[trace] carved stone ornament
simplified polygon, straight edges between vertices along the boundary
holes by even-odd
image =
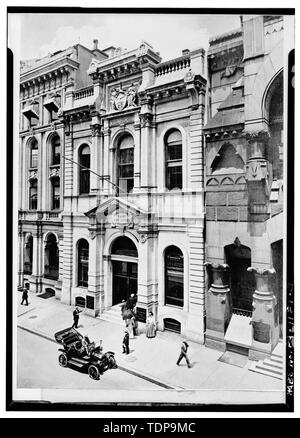
[[[135,87],[134,84],[131,84],[126,91],[120,86],[113,89],[110,94],[110,110],[113,111],[121,111],[126,108],[132,108],[137,106],[137,92]]]
[[[91,239],[93,240],[96,236],[97,232],[95,231],[97,230],[89,229],[89,235],[90,239]]]
[[[98,136],[96,137],[100,136],[101,132],[101,125],[97,124],[95,125],[91,125],[91,127],[92,137]]]
[[[146,55],[146,54],[148,50],[147,46],[143,43],[139,46],[139,47],[138,51],[137,56],[138,57]]]
[[[140,239],[141,243],[145,243],[147,241],[148,237],[147,235],[143,234],[140,236]]]
[[[50,170],[49,179],[56,178],[60,177],[60,169],[58,168],[53,168]]]
[[[190,82],[194,80],[195,76],[195,75],[191,69],[189,69],[185,75],[184,80],[184,82]]]
[[[56,130],[56,124],[57,123],[53,122],[51,124],[51,130],[54,131]]]
[[[148,113],[144,113],[146,114],[140,114],[141,127],[143,128],[146,127],[151,127],[152,118],[152,114]]]
[[[120,226],[124,226],[133,227],[134,221],[133,214],[122,210],[116,210],[111,214],[110,221],[112,227]]]
[[[256,142],[267,142],[269,139],[269,133],[266,131],[261,130],[261,131],[244,132],[244,135],[246,139],[249,143]]]
[[[93,58],[89,66],[89,69],[87,71],[88,75],[93,74],[97,72],[97,69],[100,64],[100,62],[94,58]]]
[[[38,178],[38,172],[37,170],[33,170],[31,171],[30,171],[28,180],[30,181],[35,180],[39,179]]]

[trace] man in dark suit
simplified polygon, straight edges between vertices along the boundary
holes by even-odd
[[[78,308],[77,306],[73,312],[73,322],[74,320],[72,327],[73,328],[78,328],[79,317],[79,313],[81,313],[81,312]]]
[[[24,289],[23,287],[22,300],[21,302],[22,306],[25,300],[25,305],[29,306],[28,305],[28,293],[29,285],[30,284],[26,283]]]
[[[185,339],[183,339],[181,346],[181,351],[176,364],[179,366],[180,362],[183,358],[185,358],[188,368],[191,368],[191,365],[189,359],[187,355],[187,352],[189,345]]]
[[[129,349],[129,334],[128,330],[126,330],[124,331],[125,335],[124,333],[123,343],[122,345],[123,349],[122,353],[129,354],[130,350]]]

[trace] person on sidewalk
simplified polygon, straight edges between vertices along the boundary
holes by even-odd
[[[123,320],[124,318],[124,313],[127,309],[127,303],[125,299],[123,299],[120,308],[121,306],[121,313]]]
[[[25,305],[29,306],[28,305],[28,293],[29,285],[30,284],[26,283],[24,289],[23,287],[22,299],[21,304],[22,306],[25,300]]]
[[[133,317],[132,315],[131,321],[133,329],[133,336],[138,336],[138,323],[136,314],[133,311]]]
[[[128,299],[127,303],[128,303],[127,305],[130,310],[133,310],[135,308],[137,301],[137,299],[136,294],[132,293]]]
[[[133,324],[133,314],[131,314],[130,318],[129,318],[125,320],[126,324],[126,328],[128,332],[129,336],[130,339],[134,339]]]
[[[74,320],[72,327],[73,328],[78,328],[79,317],[79,313],[81,313],[81,312],[78,308],[77,306],[73,312],[73,322]]]
[[[189,359],[187,355],[187,352],[189,345],[185,339],[183,339],[181,346],[181,351],[176,364],[179,366],[180,362],[183,358],[185,358],[188,368],[191,368],[191,365]]]
[[[127,329],[126,331],[125,329],[124,334],[125,332],[122,345],[123,349],[122,353],[129,354],[130,350],[129,349],[129,334]]]
[[[146,337],[148,338],[152,338],[156,336],[156,324],[153,313],[150,310],[148,317],[146,321]]]

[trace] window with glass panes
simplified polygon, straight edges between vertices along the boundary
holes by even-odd
[[[182,189],[182,140],[181,133],[177,130],[173,130],[166,138],[166,186],[168,190],[177,189]]]
[[[37,201],[38,197],[37,192],[37,180],[34,180],[30,182],[29,191],[29,209],[32,210],[36,210],[37,208]]]
[[[80,170],[78,171],[80,172],[79,191],[80,194],[88,194],[90,191],[90,150],[89,146],[85,145],[81,148],[81,149],[79,157]]]
[[[83,239],[81,239],[78,243],[78,286],[84,287],[88,287],[88,271],[89,251],[89,245],[87,241]]]
[[[120,194],[125,193],[131,193],[134,185],[134,141],[132,136],[126,135],[121,141],[119,145],[118,155],[118,185],[120,189]]]
[[[33,245],[33,239],[31,235],[27,237],[24,249],[24,263],[23,270],[24,274],[32,274],[32,265]]]
[[[60,145],[60,139],[59,137],[55,137],[52,143],[52,165],[56,165],[60,164],[60,152],[61,154]]]
[[[166,249],[165,254],[165,305],[172,305],[180,307],[183,307],[184,301],[184,260],[183,255],[180,249],[175,246],[171,246]]]
[[[59,209],[60,207],[60,179],[58,178],[53,178],[52,181],[52,209]]]
[[[34,140],[31,145],[30,152],[30,168],[37,168],[38,166],[38,144],[36,140]]]

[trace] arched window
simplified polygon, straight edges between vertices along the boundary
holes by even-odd
[[[168,190],[178,189],[182,189],[182,137],[180,131],[174,130],[167,135],[165,141],[166,172],[166,186]]]
[[[37,188],[37,180],[35,179],[30,182],[29,191],[29,209],[32,210],[37,210],[37,203],[38,199]]]
[[[272,146],[272,154],[273,156],[271,160],[273,165],[273,178],[282,179],[283,177],[283,73],[280,73],[273,82],[270,88],[269,95],[267,99],[267,107],[269,115],[269,125],[271,140],[270,138],[270,143]]]
[[[120,189],[120,194],[125,193],[131,193],[134,186],[134,141],[132,135],[126,134],[121,140],[118,147],[118,185]]]
[[[61,149],[60,140],[59,136],[55,136],[52,140],[51,144],[52,146],[52,157],[51,164],[54,165],[59,165],[60,163],[60,159]]]
[[[89,243],[84,239],[80,239],[78,243],[77,249],[78,259],[77,268],[78,266],[78,278],[77,285],[81,287],[88,287],[88,274],[89,252]]]
[[[51,233],[52,234],[49,234],[46,241],[45,250],[44,274],[44,277],[47,278],[56,280],[58,279],[59,269],[59,253],[55,235]]]
[[[115,240],[112,246],[111,253],[113,255],[120,255],[132,257],[138,257],[138,254],[137,249],[135,245],[132,240],[125,236],[121,236]]]
[[[82,194],[88,194],[90,191],[90,149],[88,145],[83,145],[80,150],[79,155],[79,161],[80,167],[79,174],[80,172],[79,179],[79,193]]]
[[[33,139],[30,146],[30,168],[34,168],[34,169],[38,167],[38,143],[36,139]]]
[[[218,153],[214,159],[211,165],[211,169],[213,174],[232,173],[240,173],[244,172],[245,168],[244,162],[238,153],[233,145],[229,143],[223,144]]]
[[[180,307],[183,307],[184,303],[184,258],[182,253],[180,249],[175,246],[169,246],[165,251],[165,305],[172,305]]]
[[[31,234],[26,237],[26,239],[24,249],[24,261],[23,270],[24,274],[28,274],[31,275],[32,273],[32,265],[33,245],[33,239]]]

